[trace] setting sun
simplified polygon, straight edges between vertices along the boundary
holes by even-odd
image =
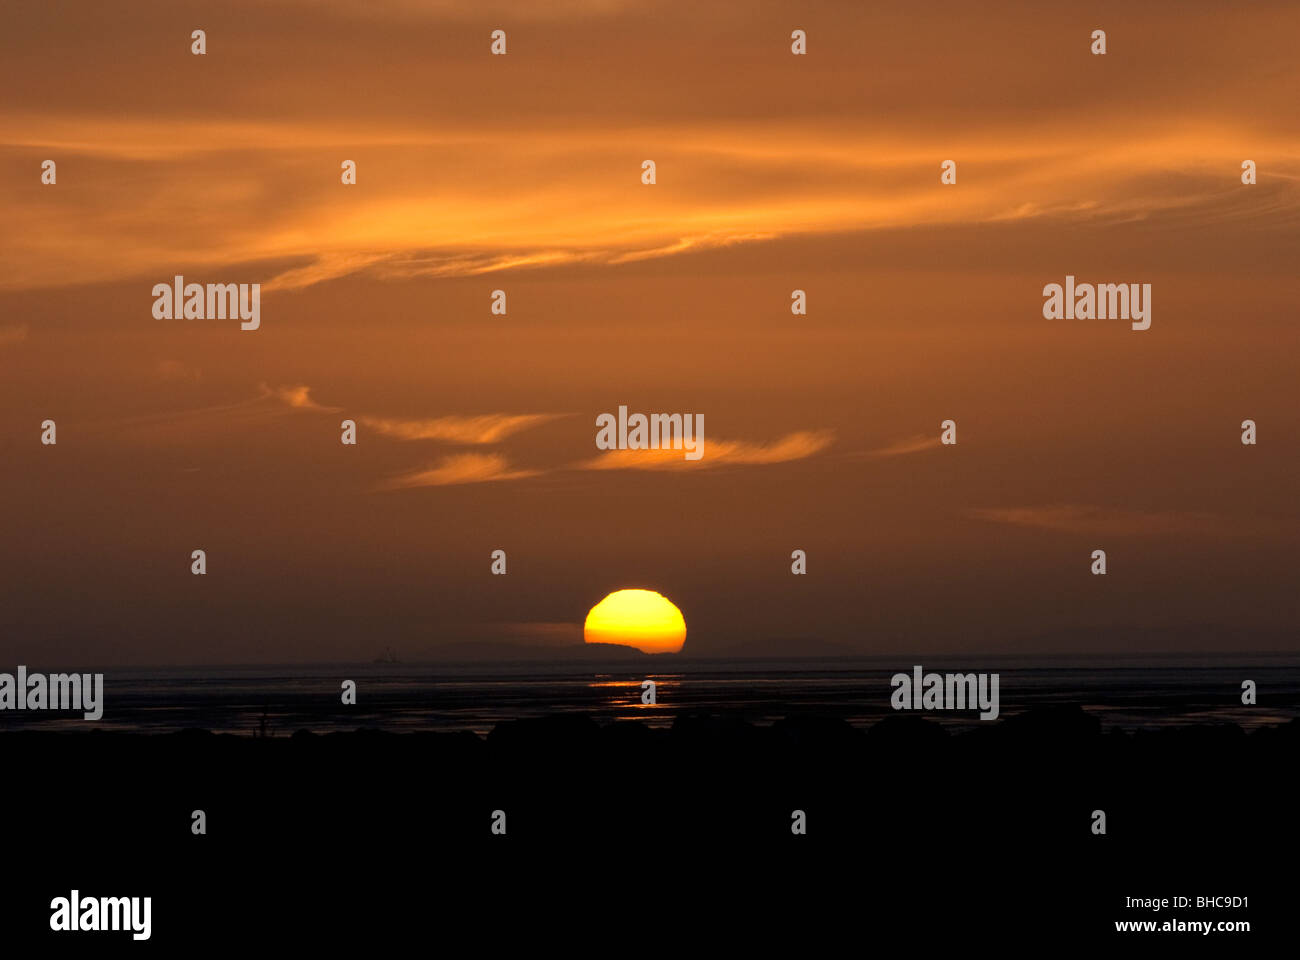
[[[643,589],[626,589],[613,592],[592,608],[585,621],[584,638],[586,643],[607,643],[633,647],[647,653],[677,653],[683,648],[686,632],[686,626],[680,610],[669,600],[657,592]]]

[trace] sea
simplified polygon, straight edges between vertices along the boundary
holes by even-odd
[[[795,715],[834,716],[864,728],[892,714],[890,677],[920,664],[926,672],[998,673],[1001,719],[1043,705],[1072,704],[1099,718],[1104,728],[1151,729],[1182,725],[1233,723],[1245,729],[1285,723],[1300,716],[1300,667],[1294,654],[1229,654],[1189,656],[886,656],[757,659],[655,658],[642,661],[547,661],[415,663],[354,663],[105,669],[104,715],[97,721],[84,721],[79,713],[5,710],[0,716],[0,729],[89,730],[165,733],[191,728],[248,736],[289,736],[300,729],[322,734],[366,728],[391,732],[469,732],[483,737],[503,721],[567,713],[585,713],[601,724],[632,719],[653,727],[669,727],[679,714],[710,714],[766,724]],[[980,725],[977,712],[926,711],[920,715],[954,729]],[[1243,682],[1256,684],[1256,704],[1242,704]],[[342,703],[343,683],[356,683],[356,704]],[[655,704],[642,703],[644,680],[655,681]]]

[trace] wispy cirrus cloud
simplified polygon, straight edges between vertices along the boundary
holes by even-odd
[[[256,396],[235,402],[185,410],[174,410],[115,420],[118,427],[137,439],[152,439],[171,434],[193,435],[205,431],[233,430],[297,413],[336,414],[345,408],[322,404],[312,396],[313,388],[306,384],[269,384],[261,382]],[[495,444],[525,429],[565,416],[561,414],[491,414],[414,419],[359,416],[355,419],[378,434],[399,440],[427,440],[467,446]],[[442,465],[399,477],[397,485],[440,485],[453,478],[450,482],[473,482],[477,480],[510,479],[537,475],[534,470],[500,470],[494,461],[448,458]],[[163,381],[201,383],[203,379],[201,371],[180,361],[164,359],[153,368],[153,374]]]
[[[501,453],[462,453],[447,456],[434,465],[409,471],[380,482],[375,490],[392,490],[526,479],[552,473],[626,469],[703,469],[721,466],[756,466],[780,464],[814,456],[831,447],[836,436],[831,429],[793,432],[769,443],[731,440],[704,440],[701,460],[686,460],[684,449],[616,450],[554,468],[517,468]],[[399,418],[358,415],[356,420],[376,434],[401,441],[429,441],[466,446],[496,445],[520,432],[570,415],[551,413],[523,414],[492,413],[475,415],[453,415],[431,418]],[[192,431],[201,423],[217,427],[285,415],[292,411],[335,414],[345,408],[321,404],[312,395],[312,387],[305,384],[269,385],[263,381],[256,397],[241,402],[134,419],[128,427]],[[199,374],[177,361],[161,361],[157,374],[167,379],[187,379]],[[905,443],[921,449],[920,438]]]
[[[546,268],[578,264],[617,265],[773,239],[780,235],[773,232],[724,232],[679,237],[668,243],[627,250],[616,248],[531,250],[500,253],[472,252],[451,253],[421,252],[379,253],[370,252],[324,253],[311,263],[283,271],[264,284],[263,291],[292,290],[355,274],[361,274],[383,280],[435,279],[478,276],[505,271]]]
[[[159,379],[169,382],[185,382],[200,383],[202,379],[202,371],[178,360],[164,359],[159,361],[154,371]]]
[[[516,433],[563,416],[562,414],[487,414],[474,416],[450,416],[428,419],[403,419],[363,416],[359,418],[361,423],[385,436],[401,440],[438,440],[453,443],[471,445],[496,443]]]
[[[385,260],[388,255],[362,252],[329,252],[320,254],[311,262],[305,265],[288,269],[277,274],[262,285],[263,292],[302,289],[320,283],[348,276],[365,270]]]
[[[380,435],[404,441],[428,440],[460,445],[478,445],[495,444],[521,431],[558,418],[563,414],[505,414],[496,413],[471,416],[449,416],[420,419],[389,418],[360,415],[358,421]],[[502,454],[463,453],[446,456],[435,465],[409,471],[380,482],[374,489],[383,491],[427,487],[435,487],[522,479],[539,475],[542,471],[530,469],[515,469]],[[263,383],[260,387],[262,399],[271,398],[292,409],[316,412],[337,412],[343,408],[323,406],[311,397],[311,387],[302,384],[271,387]]]
[[[526,479],[543,475],[574,471],[632,469],[701,469],[717,466],[749,466],[777,464],[806,458],[821,452],[834,443],[833,431],[798,431],[769,444],[740,441],[712,441],[705,443],[705,457],[696,461],[687,461],[681,449],[625,450],[610,451],[593,458],[554,469],[515,469],[503,455],[470,453],[447,456],[436,466],[400,475],[383,482],[376,489],[389,490]]]
[[[0,144],[37,159],[53,151],[78,152],[92,168],[138,167],[141,172],[89,207],[63,209],[16,194],[11,201],[15,229],[0,239],[0,290],[148,275],[160,261],[223,269],[264,262],[263,293],[293,291],[354,274],[381,280],[433,279],[584,265],[608,267],[784,238],[947,224],[1022,226],[1036,222],[1104,225],[1148,217],[1184,224],[1225,222],[1242,213],[1226,192],[1241,159],[1225,143],[1246,139],[1259,154],[1270,153],[1268,203],[1251,210],[1271,223],[1291,223],[1300,207],[1294,138],[1261,139],[1235,130],[1153,131],[1141,146],[1093,144],[1084,155],[1060,146],[1050,125],[1013,139],[968,133],[959,144],[915,142],[776,121],[762,135],[751,125],[658,125],[629,129],[607,124],[557,139],[547,130],[510,131],[466,122],[436,134],[394,123],[368,122],[348,131],[348,150],[366,150],[361,177],[378,164],[398,172],[384,182],[346,191],[327,178],[303,180],[305,168],[339,141],[328,124],[296,123],[189,124],[136,117],[12,116],[0,111]],[[690,170],[689,192],[623,190],[611,171],[635,141],[673,142],[673,152],[659,157],[668,170]],[[152,208],[163,196],[184,196],[190,176],[204,179],[209,204],[189,214],[163,245],[153,230]],[[904,179],[949,150],[985,172],[955,192]],[[457,192],[442,190],[417,175],[420,159],[466,173]],[[258,158],[231,170],[227,156],[236,148]],[[187,164],[164,164],[166,151],[183,151]],[[483,154],[504,158],[499,168],[478,163]],[[1174,183],[1160,178],[1172,165],[1182,176]],[[556,174],[539,180],[530,175],[539,166]],[[260,200],[267,194],[285,198],[270,208]],[[1059,196],[1062,181],[1076,185],[1068,197]]]
[[[431,440],[464,445],[493,444],[521,431],[564,416],[560,414],[514,414],[494,413],[468,416],[451,415],[433,418],[412,419],[357,415],[357,421],[381,435],[403,441]],[[342,407],[322,405],[311,396],[311,387],[306,384],[270,386],[263,382],[259,387],[261,397],[274,399],[293,409],[317,412],[340,412]]]
[[[463,453],[446,457],[436,466],[406,473],[382,482],[376,489],[381,490],[392,490],[489,482],[521,479],[537,475],[539,471],[513,469],[504,456],[497,454]]]
[[[706,440],[703,444],[703,457],[697,461],[686,460],[682,449],[612,450],[574,465],[573,469],[592,470],[638,469],[700,469],[719,466],[764,465],[794,461],[813,456],[829,448],[834,441],[834,432],[829,430],[793,432],[771,443],[755,443],[746,441]]]
[[[320,412],[339,412],[342,408],[322,405],[310,397],[311,388],[306,385],[280,386],[273,388],[262,382],[259,388],[263,397],[273,397],[293,409]]]
[[[318,15],[324,10],[333,15],[361,19],[390,20],[409,22],[448,20],[455,22],[477,22],[481,15],[475,6],[467,6],[460,0],[373,0],[360,4],[337,0],[286,0],[290,4],[300,5]],[[635,6],[630,0],[550,0],[543,4],[528,0],[499,0],[491,6],[500,16],[527,23],[554,21],[562,22],[569,21],[586,22],[594,18],[612,17]]]
[[[1242,531],[1241,524],[1219,515],[1196,511],[1146,511],[1098,505],[1074,504],[1054,504],[1050,505],[989,508],[975,508],[967,511],[967,515],[979,520],[1064,533],[1094,533],[1104,535],[1135,536],[1181,534],[1214,535]]]
[[[109,420],[105,423],[115,434],[141,444],[173,443],[180,442],[199,443],[208,442],[212,436],[258,427],[288,414],[279,404],[272,401],[270,395],[265,394],[234,402],[180,410],[172,410]]]
[[[907,455],[937,448],[942,445],[939,435],[918,434],[911,437],[894,442],[883,447],[850,455],[853,459],[866,458],[887,458]]]

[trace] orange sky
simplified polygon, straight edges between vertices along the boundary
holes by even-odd
[[[692,654],[833,640],[863,650],[1294,649],[1297,606],[1296,238],[1300,204],[1293,5],[1093,4],[1074,14],[1030,4],[930,4],[923,15],[843,4],[749,4],[743,17],[700,3],[634,4],[608,0],[473,5],[390,0],[370,3],[34,4],[12,12],[0,44],[0,208],[0,479],[8,549],[0,560],[0,661],[177,662],[367,658],[389,644],[404,658],[465,637],[577,643],[588,607],[619,586],[660,590],[686,614]],[[594,418],[625,403],[633,411],[703,413],[708,454],[698,463],[599,454]],[[1043,320],[1041,288],[1070,272],[1083,281],[1152,283],[1153,328],[1134,334],[1125,322]],[[263,327],[152,318],[150,287],[179,273],[196,282],[261,282]],[[959,422],[957,447],[934,444],[943,418]],[[358,447],[337,443],[341,417],[358,420]],[[1086,573],[1095,547],[1111,555],[1106,579]],[[193,548],[209,550],[209,576],[189,576]],[[789,55],[792,28],[808,30],[809,56]],[[37,443],[46,416],[60,424],[57,448]],[[1257,448],[1238,443],[1243,418],[1260,423]],[[509,315],[489,315],[489,291],[507,290]],[[507,578],[487,573],[494,548],[510,555]],[[793,548],[808,550],[809,576],[789,574]],[[488,35],[506,29],[509,55],[490,57]],[[794,288],[808,290],[809,316],[789,315]],[[1108,55],[1088,54],[1094,28],[1108,30]],[[339,185],[341,160],[357,161],[358,185]],[[939,186],[943,159],[958,162],[958,185]],[[208,54],[191,56],[189,32],[207,30]],[[58,185],[39,184],[43,159],[57,160]],[[1259,184],[1240,184],[1241,160],[1258,162]],[[653,188],[639,183],[643,159],[659,165]]]

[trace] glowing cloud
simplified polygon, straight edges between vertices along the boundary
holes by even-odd
[[[445,457],[438,466],[402,475],[383,484],[380,489],[388,490],[520,479],[534,475],[536,471],[522,470],[511,470],[507,461],[503,456],[468,453]]]
[[[280,386],[273,389],[262,383],[259,388],[263,397],[274,397],[293,409],[323,412],[336,412],[342,408],[323,406],[310,397],[311,387],[306,385]]]
[[[576,465],[580,469],[603,470],[622,469],[698,469],[721,465],[764,465],[788,462],[814,456],[829,447],[834,441],[833,430],[795,432],[769,444],[722,440],[707,441],[704,445],[704,456],[698,461],[684,460],[681,449],[612,450]]]
[[[492,444],[520,431],[554,419],[558,415],[544,414],[525,414],[521,415],[489,414],[469,417],[450,416],[423,420],[405,420],[364,416],[360,421],[383,435],[403,440],[439,440],[463,444]]]

